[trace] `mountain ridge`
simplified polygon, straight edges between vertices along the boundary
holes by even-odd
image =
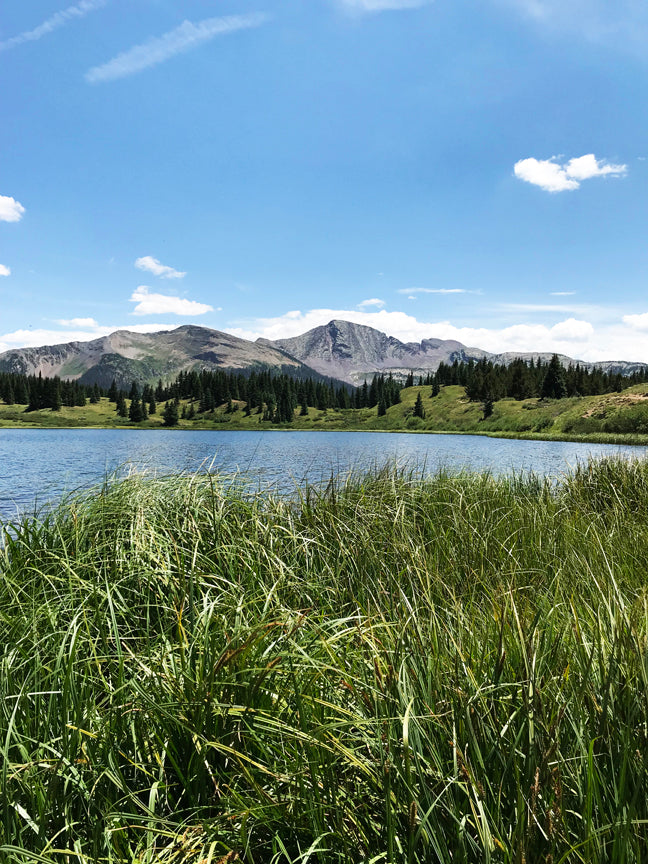
[[[222,369],[247,371],[264,368],[301,377],[310,376],[335,380],[358,386],[377,373],[390,374],[403,381],[409,373],[423,377],[434,372],[440,364],[485,359],[507,365],[517,358],[549,361],[552,352],[510,352],[494,353],[453,340],[430,338],[417,342],[404,342],[375,328],[338,319],[333,319],[298,336],[274,340],[260,338],[253,342],[225,332],[192,324],[148,334],[120,330],[87,342],[75,341],[38,347],[11,349],[0,354],[0,372],[54,376],[107,387],[114,378],[119,386],[129,386],[132,380],[148,383],[177,376],[181,371]],[[625,375],[647,368],[648,364],[628,361],[606,361],[590,363],[559,355],[564,365],[580,362],[582,366]]]

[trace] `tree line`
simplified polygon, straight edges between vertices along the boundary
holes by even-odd
[[[261,413],[263,420],[278,423],[291,421],[297,408],[305,415],[309,407],[320,410],[354,408],[378,408],[379,413],[385,413],[390,406],[400,401],[401,385],[392,376],[374,375],[372,381],[357,388],[331,380],[316,379],[312,377],[298,378],[264,369],[247,373],[222,370],[184,371],[169,383],[159,380],[156,386],[133,381],[128,389],[120,388],[114,379],[108,389],[95,385],[88,386],[56,376],[50,377],[17,373],[0,373],[0,400],[9,405],[26,405],[26,411],[45,409],[60,410],[63,406],[72,407],[95,403],[103,396],[115,403],[117,414],[138,423],[157,412],[158,403],[183,401],[191,403],[183,408],[193,416],[197,413],[208,413],[225,403],[229,411],[238,410],[238,402],[245,402],[245,413]]]
[[[569,397],[597,395],[618,391],[630,386],[648,381],[648,370],[635,372],[626,377],[618,373],[608,373],[596,368],[589,368],[577,363],[564,366],[555,353],[548,362],[518,359],[507,365],[494,363],[488,360],[461,362],[456,361],[452,364],[441,363],[436,373],[427,377],[423,383],[432,384],[433,392],[441,386],[460,385],[465,388],[466,394],[471,401],[493,402],[506,397],[521,400],[532,398],[548,398],[557,399]]]
[[[141,385],[133,381],[128,391],[119,387],[114,379],[109,389],[54,377],[0,372],[0,399],[6,404],[26,405],[25,411],[45,409],[59,410],[64,406],[73,407],[98,402],[103,395],[115,403],[117,414],[137,424],[156,412],[158,404],[164,402],[164,417],[166,425],[174,425],[181,417],[191,419],[197,414],[206,414],[225,404],[227,412],[234,413],[243,401],[245,414],[258,413],[263,421],[278,423],[292,422],[296,409],[304,417],[310,407],[318,410],[376,408],[379,416],[384,415],[389,407],[400,402],[402,386],[431,385],[431,397],[437,396],[442,386],[462,385],[469,400],[483,402],[486,416],[498,399],[559,398],[605,394],[648,381],[648,371],[639,371],[626,376],[576,364],[562,365],[558,356],[554,354],[549,361],[517,359],[507,365],[487,360],[441,363],[436,372],[416,378],[411,371],[402,385],[390,375],[376,374],[357,388],[336,381],[310,377],[299,378],[267,369],[240,372],[229,370],[181,371],[172,382]],[[413,415],[425,417],[424,407],[419,395]]]
[[[113,382],[108,395],[116,404],[117,413],[138,423],[157,409],[157,404],[165,401],[163,418],[167,425],[175,425],[180,417],[191,419],[197,414],[208,414],[225,403],[228,414],[239,410],[239,402],[245,402],[244,411],[247,417],[253,413],[260,414],[262,421],[277,423],[291,422],[297,409],[302,417],[307,415],[309,407],[321,410],[378,407],[378,413],[386,413],[387,408],[400,401],[401,385],[390,376],[375,374],[370,384],[365,381],[362,386],[357,388],[331,380],[327,381],[310,378],[295,378],[288,374],[265,370],[253,371],[248,374],[230,371],[191,370],[180,373],[171,383],[165,384],[160,380],[156,387],[145,386],[142,391],[134,381],[129,393],[130,407],[126,407],[125,398]],[[184,403],[180,409],[181,399]]]
[[[64,380],[57,376],[49,377],[16,373],[0,373],[0,398],[6,405],[26,405],[26,411],[49,409],[57,411],[64,407],[85,406],[87,402],[96,403],[103,396],[107,396],[107,391],[97,385],[85,386],[76,381]]]

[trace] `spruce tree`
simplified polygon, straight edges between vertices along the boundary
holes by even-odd
[[[145,419],[143,410],[142,405],[139,398],[133,398],[131,402],[128,415],[131,422],[137,423],[141,422]]]
[[[61,411],[62,403],[60,382],[57,378],[52,391],[51,404],[51,409],[56,412]]]
[[[166,402],[163,414],[164,426],[172,426],[177,425],[179,421],[178,406],[174,399]]]
[[[558,357],[555,353],[551,359],[546,372],[542,385],[540,394],[541,398],[560,399],[566,397],[567,393],[566,377],[565,370],[561,364]]]

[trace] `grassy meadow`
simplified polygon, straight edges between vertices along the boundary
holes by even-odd
[[[521,401],[502,399],[494,404],[492,415],[485,419],[482,403],[467,400],[463,386],[444,386],[438,395],[431,399],[431,386],[414,386],[401,390],[401,403],[391,406],[384,416],[378,416],[377,408],[319,410],[312,407],[304,417],[296,408],[292,423],[275,424],[264,420],[256,410],[246,417],[244,401],[233,401],[234,412],[228,412],[226,403],[204,414],[196,413],[192,419],[180,419],[176,429],[197,429],[262,430],[284,428],[307,430],[442,432],[481,434],[500,437],[588,441],[648,445],[648,390],[645,384],[631,387],[619,393],[554,400],[529,399]],[[114,404],[103,397],[99,403],[78,407],[63,407],[58,413],[49,409],[27,412],[24,405],[0,405],[0,428],[163,428],[163,404],[144,422],[134,423],[117,415]],[[414,407],[420,392],[426,417],[414,417]],[[189,412],[192,404],[182,399],[178,412]]]
[[[582,466],[556,484],[530,475],[497,479],[487,475],[441,473],[428,479],[387,470],[332,483],[324,489],[299,488],[291,500],[253,493],[212,476],[121,480],[6,528],[0,558],[0,862],[153,862],[279,864],[470,862],[635,864],[648,858],[648,464],[614,461]]]

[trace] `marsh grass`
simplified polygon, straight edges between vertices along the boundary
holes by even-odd
[[[248,862],[254,864],[301,862],[643,862],[648,848],[648,595],[648,466],[616,461],[581,466],[557,484],[529,474],[510,477],[442,473],[431,478],[385,470],[318,489],[302,488],[292,500],[249,492],[212,476],[153,479],[131,477],[6,528],[0,567],[0,859],[4,862]]]

